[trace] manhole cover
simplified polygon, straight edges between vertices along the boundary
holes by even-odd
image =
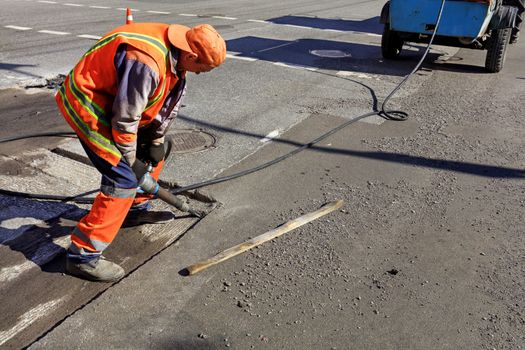
[[[172,134],[167,136],[168,140],[172,143],[172,147],[171,152],[180,154],[181,153],[189,153],[201,151],[209,148],[214,146],[216,141],[215,137],[208,133],[204,132],[200,130],[177,130]]]
[[[328,58],[344,58],[353,56],[349,53],[339,50],[314,50],[310,51],[311,54],[319,57]]]

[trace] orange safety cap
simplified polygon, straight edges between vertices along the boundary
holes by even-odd
[[[168,37],[171,44],[180,49],[187,52],[192,52],[198,56],[197,61],[212,67],[216,67],[223,63],[226,57],[226,44],[224,40],[221,36],[211,25],[205,24],[198,25],[192,28],[181,25],[173,24],[168,27]]]

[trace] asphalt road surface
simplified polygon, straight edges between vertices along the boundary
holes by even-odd
[[[25,339],[32,349],[108,348],[145,349],[521,349],[525,348],[524,172],[525,59],[522,41],[510,47],[505,68],[498,74],[486,74],[483,69],[485,52],[435,46],[423,66],[393,100],[391,105],[411,113],[408,122],[392,122],[373,117],[348,127],[310,149],[254,175],[206,188],[224,204],[177,241],[60,323],[51,325],[38,339]],[[125,7],[133,8],[134,20],[186,24],[211,23],[227,40],[228,58],[224,65],[210,73],[190,76],[189,89],[176,129],[202,130],[212,135],[216,143],[205,151],[173,155],[162,178],[186,184],[252,167],[289,151],[299,143],[308,142],[355,116],[373,110],[415,65],[424,48],[418,45],[407,46],[400,62],[384,61],[380,54],[381,26],[377,20],[384,1],[265,1],[188,1],[84,2],[1,0],[0,27],[0,138],[51,130],[67,130],[54,104],[50,80],[68,72],[82,54],[104,33],[125,22]],[[178,274],[182,268],[271,229],[336,198],[346,200],[344,208],[243,255],[189,278]],[[0,145],[0,155],[13,155],[37,147],[53,148],[57,140],[37,139]],[[2,329],[0,339],[7,339],[15,330]]]

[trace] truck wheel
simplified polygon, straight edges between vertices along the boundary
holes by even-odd
[[[391,30],[389,23],[386,23],[384,27],[381,43],[382,56],[387,59],[394,59],[398,58],[401,52],[404,41],[400,38],[396,32]]]
[[[492,30],[491,35],[487,43],[487,53],[486,57],[485,66],[486,70],[492,73],[497,73],[503,68],[506,55],[506,50],[509,43],[511,31],[510,27],[503,29],[498,29]]]

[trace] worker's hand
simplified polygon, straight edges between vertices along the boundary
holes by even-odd
[[[148,147],[146,158],[151,163],[153,167],[157,166],[159,162],[161,162],[164,158],[166,151],[165,152],[165,147],[163,143],[159,144],[153,144]]]
[[[136,176],[138,181],[140,181],[144,175],[148,172],[148,168],[147,165],[143,162],[137,159],[133,164],[132,167],[132,169]]]
[[[139,145],[137,151],[137,158],[146,163],[150,164],[154,167],[158,165],[158,163],[164,159],[166,151],[164,143],[149,143],[147,144]]]

